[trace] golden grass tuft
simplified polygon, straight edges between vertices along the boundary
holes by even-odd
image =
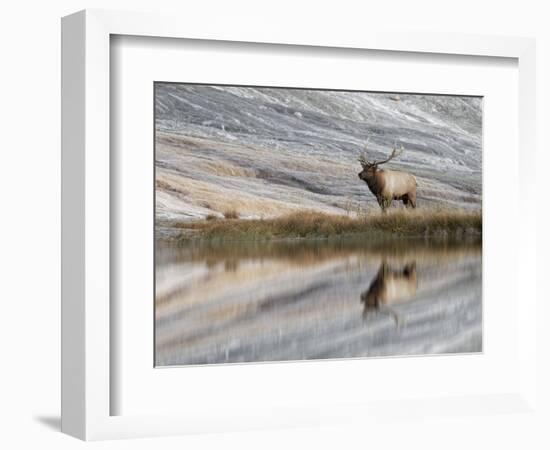
[[[226,211],[223,216],[231,221],[219,221],[205,220],[181,223],[176,226],[181,229],[181,240],[196,239],[239,240],[250,240],[296,238],[328,238],[334,236],[360,235],[366,237],[389,237],[393,236],[424,237],[434,236],[441,237],[456,237],[464,234],[473,235],[480,235],[482,230],[482,220],[481,211],[430,209],[405,210],[401,209],[384,213],[373,213],[355,217],[343,215],[334,215],[311,211],[301,211],[278,217],[265,219],[238,219],[238,214],[234,211]]]
[[[239,217],[239,215],[237,211],[233,209],[232,210],[228,210],[224,211],[223,215],[225,218],[226,219],[238,219]]]

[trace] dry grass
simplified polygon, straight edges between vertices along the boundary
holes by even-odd
[[[182,230],[181,239],[184,240],[200,238],[205,239],[233,240],[252,240],[290,238],[326,238],[334,236],[361,235],[367,237],[379,237],[398,236],[417,237],[421,236],[454,237],[465,235],[481,235],[482,223],[481,211],[448,210],[438,209],[418,209],[416,210],[394,210],[385,214],[376,213],[355,217],[325,214],[317,212],[304,211],[269,219],[240,220],[227,212],[223,215],[234,220],[228,221],[205,221],[181,223],[177,226]]]
[[[223,214],[223,215],[225,218],[226,219],[238,219],[239,217],[239,215],[237,211],[235,210],[226,210]]]

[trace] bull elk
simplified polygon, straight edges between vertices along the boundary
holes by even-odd
[[[416,179],[413,175],[406,172],[391,170],[380,169],[379,166],[388,162],[403,152],[403,146],[399,150],[394,147],[392,152],[389,157],[384,160],[378,161],[368,161],[365,151],[360,155],[358,159],[363,169],[358,175],[360,179],[364,181],[376,198],[383,212],[392,205],[393,200],[401,200],[406,207],[416,208],[416,190],[417,184]]]
[[[365,318],[372,312],[385,312],[391,315],[399,325],[399,318],[392,308],[393,305],[404,303],[413,298],[416,294],[418,285],[417,279],[416,262],[407,264],[403,267],[398,269],[391,267],[387,262],[382,262],[377,275],[371,283],[368,289],[361,294],[360,298],[364,306],[363,317]]]

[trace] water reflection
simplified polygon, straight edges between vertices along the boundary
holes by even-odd
[[[392,309],[392,305],[402,303],[411,300],[416,294],[418,285],[416,265],[416,261],[407,264],[397,269],[393,268],[385,261],[383,261],[376,276],[371,283],[368,289],[361,293],[361,301],[364,305],[363,318],[366,319],[374,312],[383,312],[389,314],[399,325],[399,315]]]
[[[335,239],[337,240],[246,242],[195,244],[182,247],[158,245],[156,256],[156,288],[155,309],[156,365],[176,365],[331,358],[481,351],[481,244],[476,240],[460,242],[425,240],[366,241],[358,239]]]

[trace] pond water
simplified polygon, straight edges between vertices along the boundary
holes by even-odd
[[[354,239],[310,240],[218,243],[195,243],[182,246],[158,244],[156,252],[155,356],[156,366],[387,356],[474,352],[482,351],[482,254],[480,242],[457,242],[407,239],[377,242]]]

